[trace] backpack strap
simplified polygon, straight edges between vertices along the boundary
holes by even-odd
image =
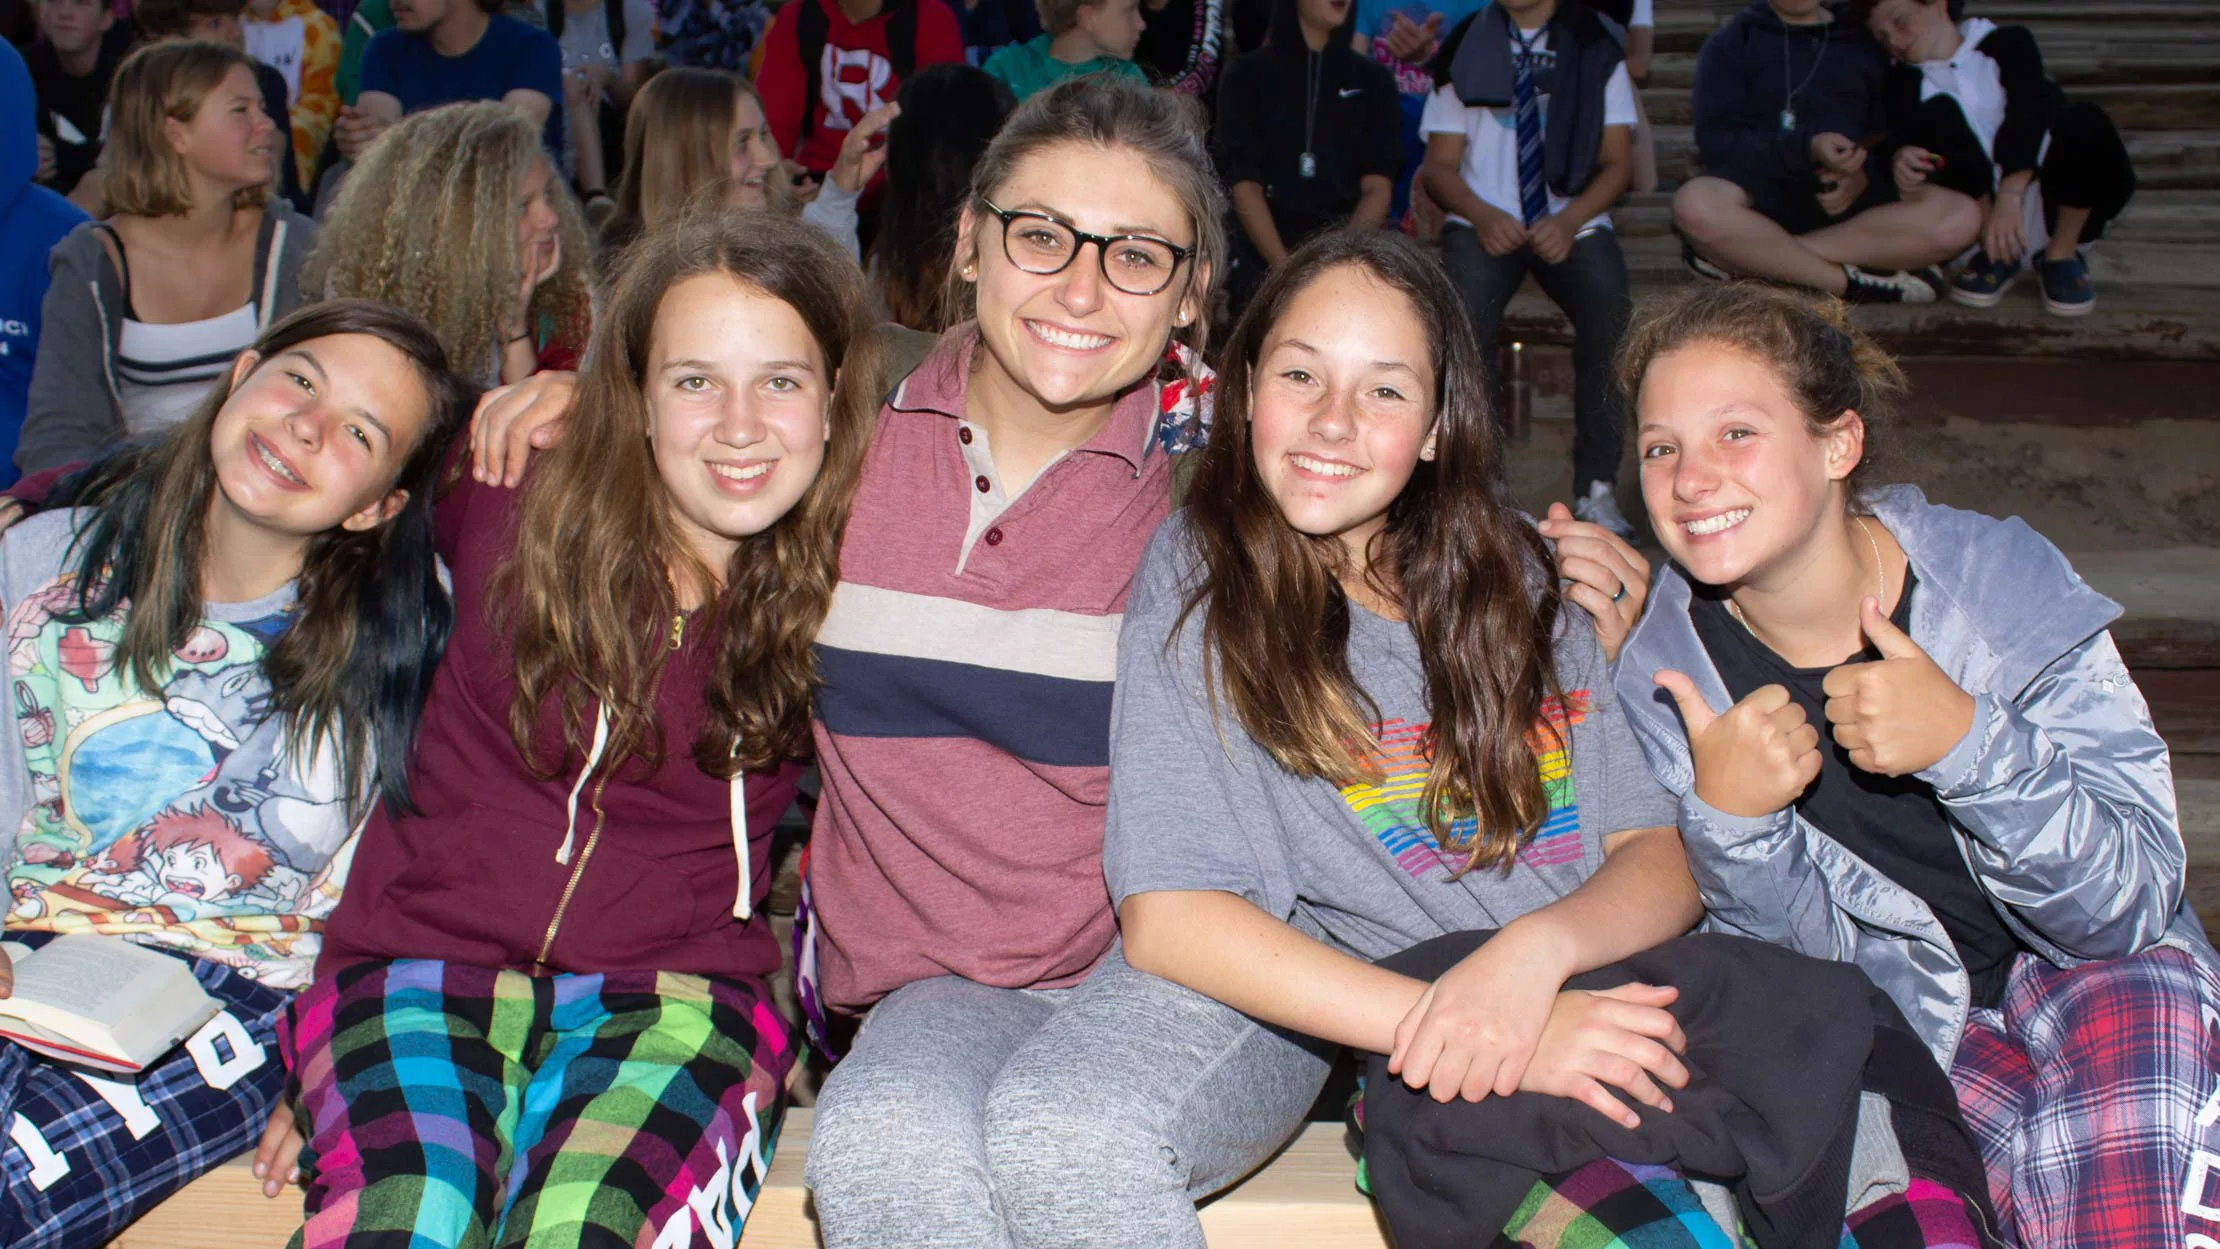
[[[821,105],[822,73],[821,59],[829,36],[829,19],[822,6],[825,0],[790,0],[796,7],[796,34],[798,50],[804,71],[804,106],[794,155],[798,158],[800,147],[808,142],[816,127],[816,112]]]
[[[114,259],[124,297],[125,316],[137,319],[131,293],[131,278],[128,257],[122,238],[109,222],[102,220],[93,222],[95,230],[105,237],[112,245]]]
[[[829,19],[822,6],[823,0],[789,0],[798,6],[796,33],[805,76],[805,104],[797,146],[806,142],[814,131],[816,111],[821,102],[821,59],[829,34]],[[895,83],[906,80],[915,69],[918,13],[916,0],[886,0],[886,43]],[[613,5],[622,0],[606,0]]]
[[[915,69],[918,13],[916,0],[887,0],[891,10],[886,30],[887,41],[894,79],[897,84],[908,79]]]

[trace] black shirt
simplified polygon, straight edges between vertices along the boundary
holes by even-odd
[[[1992,1007],[2001,999],[2013,956],[2023,948],[1969,872],[1946,814],[1932,787],[1916,778],[1873,775],[1851,765],[1847,751],[1833,740],[1824,712],[1823,682],[1831,667],[1795,668],[1755,637],[1728,613],[1724,599],[1699,590],[1691,602],[1691,621],[1730,695],[1738,701],[1766,684],[1782,684],[1820,732],[1821,773],[1795,804],[1799,814],[1888,878],[1913,892],[1933,911],[1954,944],[1970,978],[1973,1004]],[[1907,567],[1902,595],[1891,622],[1908,631],[1916,578]],[[1879,657],[1869,650],[1845,662],[1861,662]]]
[[[115,70],[134,44],[126,22],[119,22],[106,33],[93,70],[82,78],[65,73],[52,46],[42,38],[22,50],[37,100],[36,132],[53,142],[55,153],[55,175],[44,184],[66,195],[96,163],[104,142],[108,87]]]
[[[1233,60],[1222,76],[1217,124],[1221,175],[1228,187],[1245,180],[1261,184],[1284,241],[1292,248],[1308,235],[1345,219],[1357,204],[1365,174],[1393,179],[1401,168],[1400,108],[1395,81],[1386,68],[1360,57],[1344,43],[1332,42],[1316,54],[1299,42],[1289,46],[1271,44]],[[1307,124],[1313,175],[1302,176]],[[1306,112],[1315,82],[1315,120]]]
[[[292,144],[287,85],[282,72],[264,62],[254,61],[253,67],[263,99],[264,109],[275,125],[278,156],[276,162],[280,176],[277,192],[303,213],[307,211],[308,203],[302,190]]]

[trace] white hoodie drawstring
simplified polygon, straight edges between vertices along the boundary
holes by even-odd
[[[598,700],[594,736],[585,763],[569,793],[566,808],[566,833],[554,860],[560,865],[569,865],[573,851],[578,799],[604,752],[607,745],[609,722],[605,703]]]
[[[752,866],[748,835],[744,773],[736,769],[730,779],[730,821],[739,869],[738,893],[732,911],[734,918],[746,920],[751,917]],[[732,748],[732,756],[737,756],[738,743],[736,739]]]
[[[734,918],[748,920],[752,913],[752,861],[748,830],[744,774],[736,770],[729,781],[730,805],[730,822],[739,875],[738,891],[732,910]],[[605,704],[597,701],[595,732],[585,763],[569,793],[566,806],[566,833],[555,857],[557,864],[569,865],[574,847],[578,799],[604,753],[607,743],[609,722]],[[737,757],[738,745],[735,741],[731,752]]]

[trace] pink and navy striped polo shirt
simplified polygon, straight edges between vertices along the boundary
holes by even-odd
[[[841,548],[841,580],[817,644],[816,746],[824,783],[810,854],[818,975],[830,1005],[858,1011],[907,982],[952,973],[995,987],[1064,987],[1083,979],[1109,948],[1116,931],[1102,869],[1110,713],[1121,614],[1147,540],[1169,511],[1171,456],[1157,447],[1158,384],[1149,380],[1126,393],[1095,437],[1052,461],[1030,484],[1001,480],[982,429],[964,418],[975,328],[955,326],[883,405]]]

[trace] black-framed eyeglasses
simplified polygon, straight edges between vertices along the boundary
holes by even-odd
[[[1087,233],[1042,212],[1002,209],[981,196],[980,203],[1003,224],[1005,255],[1019,270],[1038,275],[1052,275],[1066,270],[1085,244],[1095,243],[1103,276],[1112,287],[1129,294],[1144,296],[1158,294],[1170,285],[1180,264],[1194,255],[1194,248],[1179,246],[1151,235],[1125,234],[1106,236]]]

